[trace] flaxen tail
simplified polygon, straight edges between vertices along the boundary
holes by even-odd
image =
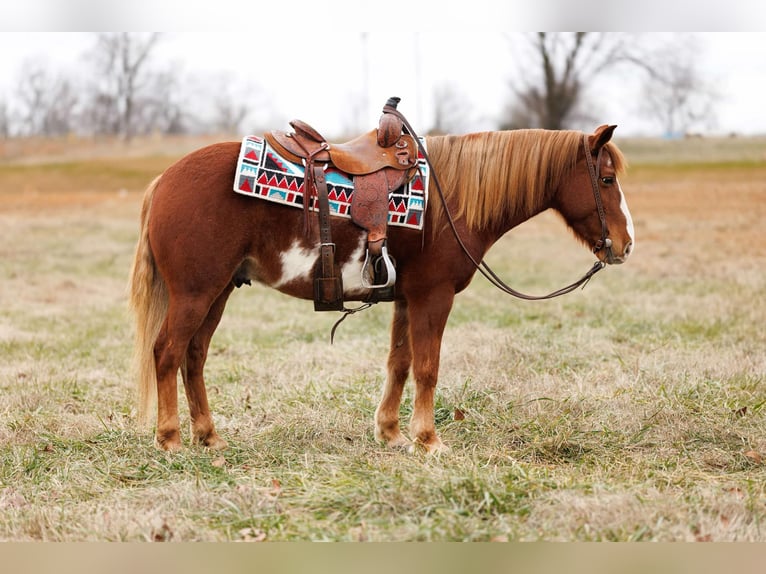
[[[148,223],[153,196],[161,176],[158,176],[148,187],[144,196],[141,213],[140,232],[129,282],[129,293],[130,305],[135,315],[136,327],[134,353],[134,375],[137,379],[138,387],[138,423],[144,427],[149,424],[156,395],[157,386],[154,353],[154,345],[167,312],[168,302],[168,292],[164,281],[158,272],[148,238]]]

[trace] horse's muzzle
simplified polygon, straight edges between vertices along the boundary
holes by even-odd
[[[620,255],[615,254],[611,241],[607,239],[607,242],[604,257],[604,261],[608,264],[621,264],[625,262],[630,255],[633,248],[633,241],[628,241],[625,245],[622,254]]]

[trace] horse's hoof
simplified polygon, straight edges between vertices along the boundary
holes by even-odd
[[[196,436],[194,442],[198,445],[205,447],[212,450],[223,450],[228,447],[228,443],[223,439],[214,431],[203,436]]]
[[[223,450],[228,447],[228,443],[218,435],[215,435],[199,443],[212,450]]]
[[[407,449],[412,443],[401,433],[398,423],[382,425],[376,425],[374,436],[376,440],[384,444],[388,447],[394,449]]]
[[[451,451],[450,447],[441,442],[438,438],[427,443],[415,440],[409,447],[409,452],[412,454],[419,452],[423,452],[428,456],[436,456],[449,453]]]
[[[181,451],[183,447],[179,437],[178,436],[163,439],[156,435],[155,440],[155,446],[159,449],[168,452],[176,452]]]
[[[387,447],[396,450],[407,450],[411,448],[412,444],[407,438],[400,434],[399,435],[391,439],[384,441]]]

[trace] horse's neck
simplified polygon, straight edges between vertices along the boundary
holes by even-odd
[[[543,212],[551,208],[551,201],[546,201],[535,208],[530,214],[520,213],[508,213],[500,214],[497,220],[490,230],[492,242],[496,241],[511,230],[516,227],[533,218]]]
[[[522,159],[508,163],[501,157],[487,157],[489,153],[496,154],[499,146],[510,145],[508,133],[482,133],[428,140],[435,152],[434,172],[444,175],[441,182],[447,192],[448,208],[451,214],[462,214],[470,231],[491,243],[497,240],[510,230],[552,206],[553,190],[539,189],[543,182],[539,176],[525,178],[523,172],[536,157],[526,161],[523,149],[529,144],[517,142]],[[532,189],[530,194],[524,188]]]

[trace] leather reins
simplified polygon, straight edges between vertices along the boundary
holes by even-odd
[[[483,261],[477,261],[466,247],[459,234],[449,209],[435,170],[424,146],[407,119],[395,108],[387,104],[383,109],[384,113],[392,113],[402,120],[404,127],[415,140],[421,153],[431,169],[431,175],[445,212],[450,227],[459,246],[478,271],[488,279],[490,283],[502,291],[508,294],[524,300],[542,300],[554,298],[571,292],[580,287],[584,287],[595,274],[606,266],[606,262],[598,260],[581,278],[569,285],[545,295],[539,296],[529,295],[519,292],[508,285]],[[612,241],[607,237],[608,233],[603,205],[599,188],[600,152],[595,167],[588,143],[588,136],[583,134],[583,147],[591,181],[596,205],[602,228],[601,239],[594,244],[593,253],[606,247],[608,261],[613,258],[611,249]]]

